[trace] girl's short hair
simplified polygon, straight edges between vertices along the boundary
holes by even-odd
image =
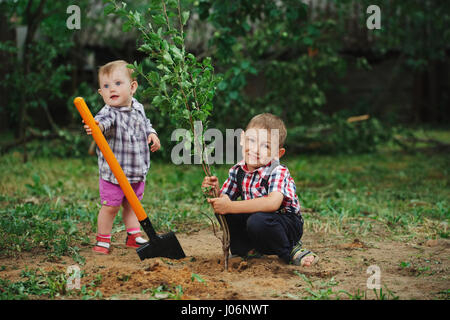
[[[268,113],[263,113],[255,116],[251,119],[246,128],[246,130],[253,128],[265,129],[269,131],[274,130],[274,129],[278,130],[279,138],[279,148],[283,148],[287,135],[287,131],[284,123],[282,119],[275,115]]]
[[[135,81],[137,80],[134,72],[133,69],[127,68],[128,62],[127,62],[123,60],[117,60],[110,62],[100,67],[98,71],[98,77],[100,77],[100,75],[108,75],[118,68],[125,68],[126,71],[131,81]]]

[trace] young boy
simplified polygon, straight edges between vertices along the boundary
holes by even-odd
[[[287,167],[279,164],[279,160],[285,153],[283,146],[287,133],[283,121],[278,117],[267,113],[257,115],[251,119],[241,137],[243,159],[229,170],[229,176],[220,190],[217,177],[205,177],[202,184],[203,188],[213,187],[221,197],[208,199],[216,214],[224,214],[230,230],[230,249],[232,255],[246,256],[256,251],[263,254],[275,254],[285,262],[303,266],[310,266],[318,261],[318,256],[308,250],[301,248],[301,238],[303,231],[303,219],[300,212],[300,206],[296,191],[296,187]],[[235,201],[240,195],[243,201]],[[211,189],[210,195],[214,194]]]
[[[104,100],[105,106],[96,114],[95,119],[122,168],[137,196],[141,200],[143,196],[146,176],[150,165],[150,154],[148,145],[152,143],[150,150],[155,153],[160,147],[160,142],[157,135],[150,122],[146,117],[143,106],[133,97],[138,85],[136,80],[132,75],[133,71],[126,67],[128,62],[117,60],[100,67],[98,74],[100,87],[98,91]],[[147,242],[141,237],[140,224],[102,153],[97,150],[99,171],[99,187],[101,202],[101,208],[98,215],[98,233],[96,238],[97,242],[93,248],[95,252],[106,254],[110,253],[111,232],[114,219],[121,206],[123,207],[122,216],[127,232],[126,245],[130,247],[138,247]],[[87,134],[91,136],[92,132],[88,125],[84,125]]]

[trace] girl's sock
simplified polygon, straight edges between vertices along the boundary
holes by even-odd
[[[131,234],[129,235],[133,234],[138,233],[140,232],[140,228],[130,228],[126,230],[128,234]]]

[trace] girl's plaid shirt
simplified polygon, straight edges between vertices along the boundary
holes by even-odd
[[[105,105],[98,113],[95,117],[104,128],[104,134],[107,141],[130,183],[145,181],[148,170],[150,166],[150,154],[147,137],[152,133],[156,133],[152,126],[150,121],[145,114],[144,107],[137,100],[133,98],[131,107],[112,107]],[[99,173],[101,178],[112,183],[119,184],[102,154],[97,147]]]
[[[230,169],[228,178],[224,183],[221,189],[221,193],[226,195],[233,200],[239,196],[239,190],[237,184],[237,175],[239,167],[243,169],[245,173],[242,186],[243,193],[242,198],[243,200],[247,200],[266,196],[272,192],[277,191],[283,194],[284,197],[280,208],[277,212],[284,213],[288,212],[300,215],[300,205],[296,190],[295,182],[291,176],[287,167],[282,165],[279,165],[273,169],[271,173],[269,173],[271,164],[272,162],[251,172],[248,170],[244,160],[242,160]],[[268,187],[267,191],[261,183],[263,179],[268,179]]]

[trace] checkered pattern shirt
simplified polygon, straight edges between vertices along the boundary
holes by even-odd
[[[148,170],[150,166],[150,152],[147,138],[152,133],[156,133],[151,124],[150,120],[146,117],[143,106],[137,100],[133,98],[131,107],[112,107],[105,105],[97,114],[95,118],[103,127],[105,137],[114,154],[130,183],[145,181]],[[97,147],[99,174],[101,178],[112,183],[119,184],[111,170],[103,155]]]
[[[265,166],[259,168],[253,171],[249,172],[244,160],[242,160],[230,169],[228,178],[224,183],[221,189],[221,193],[227,195],[230,199],[235,200],[239,195],[239,189],[237,183],[237,175],[239,167],[240,167],[244,170],[245,174],[242,187],[242,199],[245,200],[268,196],[271,192],[276,191],[282,193],[284,197],[280,209],[277,211],[281,213],[286,212],[294,213],[300,215],[300,205],[298,197],[296,193],[296,188],[295,183],[289,172],[288,168],[282,165],[277,166],[270,172],[271,162]],[[267,191],[261,183],[263,179],[268,179],[268,187]]]

